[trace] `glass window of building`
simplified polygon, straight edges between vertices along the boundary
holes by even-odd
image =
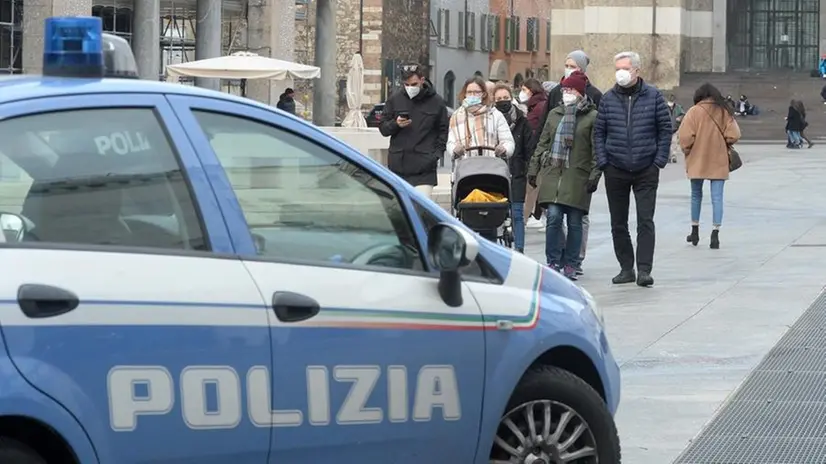
[[[92,15],[101,18],[103,25],[103,31],[122,37],[131,43],[132,32],[133,0],[97,0],[92,8]]]

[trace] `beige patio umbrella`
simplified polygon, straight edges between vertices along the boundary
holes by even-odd
[[[322,71],[318,67],[280,60],[258,55],[250,52],[241,51],[228,56],[224,56],[166,66],[168,74],[173,77],[184,76],[195,77],[229,79],[259,79],[282,80],[289,78],[302,79],[312,79],[320,77]]]
[[[353,55],[346,83],[346,97],[349,110],[342,122],[342,127],[357,128],[366,128],[367,124],[361,110],[364,82],[364,67],[361,55],[357,53]]]

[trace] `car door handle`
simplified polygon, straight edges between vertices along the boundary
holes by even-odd
[[[292,292],[280,291],[274,293],[272,299],[272,307],[277,317],[280,321],[289,323],[300,322],[311,318],[317,315],[320,310],[320,306],[316,300],[305,295]]]
[[[79,306],[79,297],[72,292],[55,286],[37,284],[23,284],[18,289],[17,299],[19,307],[26,316],[30,318],[45,318],[58,316],[69,312],[75,309]]]

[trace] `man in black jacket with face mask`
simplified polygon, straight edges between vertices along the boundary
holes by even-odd
[[[425,78],[420,65],[416,64],[403,65],[402,78],[405,86],[391,95],[385,103],[382,121],[379,127],[381,134],[390,137],[388,168],[396,174],[403,178],[421,192],[429,196],[437,182],[438,163],[444,153],[448,137],[449,121],[445,102]]]

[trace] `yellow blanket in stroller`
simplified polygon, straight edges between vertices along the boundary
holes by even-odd
[[[508,198],[503,195],[495,193],[490,193],[483,191],[479,189],[474,189],[464,198],[459,203],[503,203],[508,201]]]

